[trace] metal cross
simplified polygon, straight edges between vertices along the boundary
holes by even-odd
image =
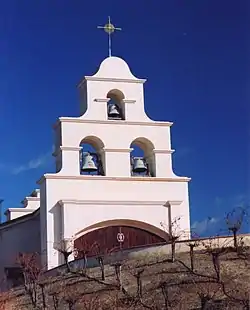
[[[108,19],[108,23],[103,26],[99,26],[96,28],[103,29],[104,29],[105,32],[108,33],[109,45],[109,57],[111,57],[111,35],[115,30],[119,30],[119,31],[123,30],[120,28],[116,28],[112,23],[111,25],[111,20],[109,15]]]

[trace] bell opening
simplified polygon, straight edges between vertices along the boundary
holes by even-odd
[[[80,159],[80,174],[83,175],[104,175],[102,160],[101,156],[98,154],[101,154],[102,145],[100,143],[94,146],[92,145],[94,138],[91,137],[86,140],[88,141],[84,141],[80,144],[81,148],[80,155],[79,153]],[[91,140],[90,142],[87,140]]]
[[[138,176],[143,177],[141,176],[150,177],[155,177],[155,166],[154,153],[153,151],[154,147],[151,141],[143,137],[138,137],[129,145],[132,150],[130,154],[131,166],[131,176]]]
[[[82,152],[82,161],[81,170],[82,174],[89,174],[96,173],[98,169],[97,166],[96,160],[94,155],[95,155],[94,153],[86,152]]]
[[[125,120],[125,107],[123,102],[124,96],[124,94],[120,91],[118,89],[114,89],[110,91],[109,91],[107,95],[107,98],[109,98],[109,100],[107,104],[107,118],[113,120],[111,119],[118,120]]]
[[[121,120],[122,118],[121,112],[119,106],[115,104],[112,103],[108,105],[108,119],[116,119]]]
[[[132,175],[145,176],[149,176],[149,172],[148,165],[145,159],[146,158],[140,157],[132,157],[131,160],[132,171]]]

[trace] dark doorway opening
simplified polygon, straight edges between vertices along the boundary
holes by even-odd
[[[82,236],[75,240],[74,246],[77,250],[77,254],[76,258],[78,259],[83,257],[85,252],[88,257],[99,255],[103,255],[109,253],[121,250],[126,250],[134,248],[159,244],[166,242],[163,238],[157,235],[142,229],[128,226],[108,226],[108,227],[97,229]]]

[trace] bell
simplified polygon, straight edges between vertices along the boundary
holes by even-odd
[[[97,168],[93,159],[93,155],[92,157],[89,153],[85,154],[83,156],[81,171],[86,172],[93,172],[97,171]]]
[[[142,173],[147,171],[148,170],[146,164],[145,165],[145,160],[141,157],[135,157],[133,161],[133,172],[136,173]]]
[[[109,105],[108,117],[117,119],[121,119],[121,116],[116,105],[114,104],[110,104],[112,105]]]

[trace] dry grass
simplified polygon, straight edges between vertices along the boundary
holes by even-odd
[[[158,257],[150,256],[146,258],[124,261],[121,268],[121,287],[113,266],[105,265],[105,280],[101,280],[101,273],[100,268],[88,269],[86,275],[80,272],[72,272],[59,276],[45,279],[42,283],[44,290],[43,295],[41,287],[37,284],[37,299],[36,306],[32,305],[30,297],[22,286],[10,292],[6,296],[2,296],[2,310],[57,309],[91,310],[120,309],[150,309],[154,310],[169,309],[249,309],[250,273],[249,249],[247,249],[243,256],[231,251],[226,251],[219,255],[221,281],[217,280],[210,253],[194,252],[194,270],[190,270],[190,260],[189,253],[181,253],[176,255],[176,260],[173,264],[167,257]]]

